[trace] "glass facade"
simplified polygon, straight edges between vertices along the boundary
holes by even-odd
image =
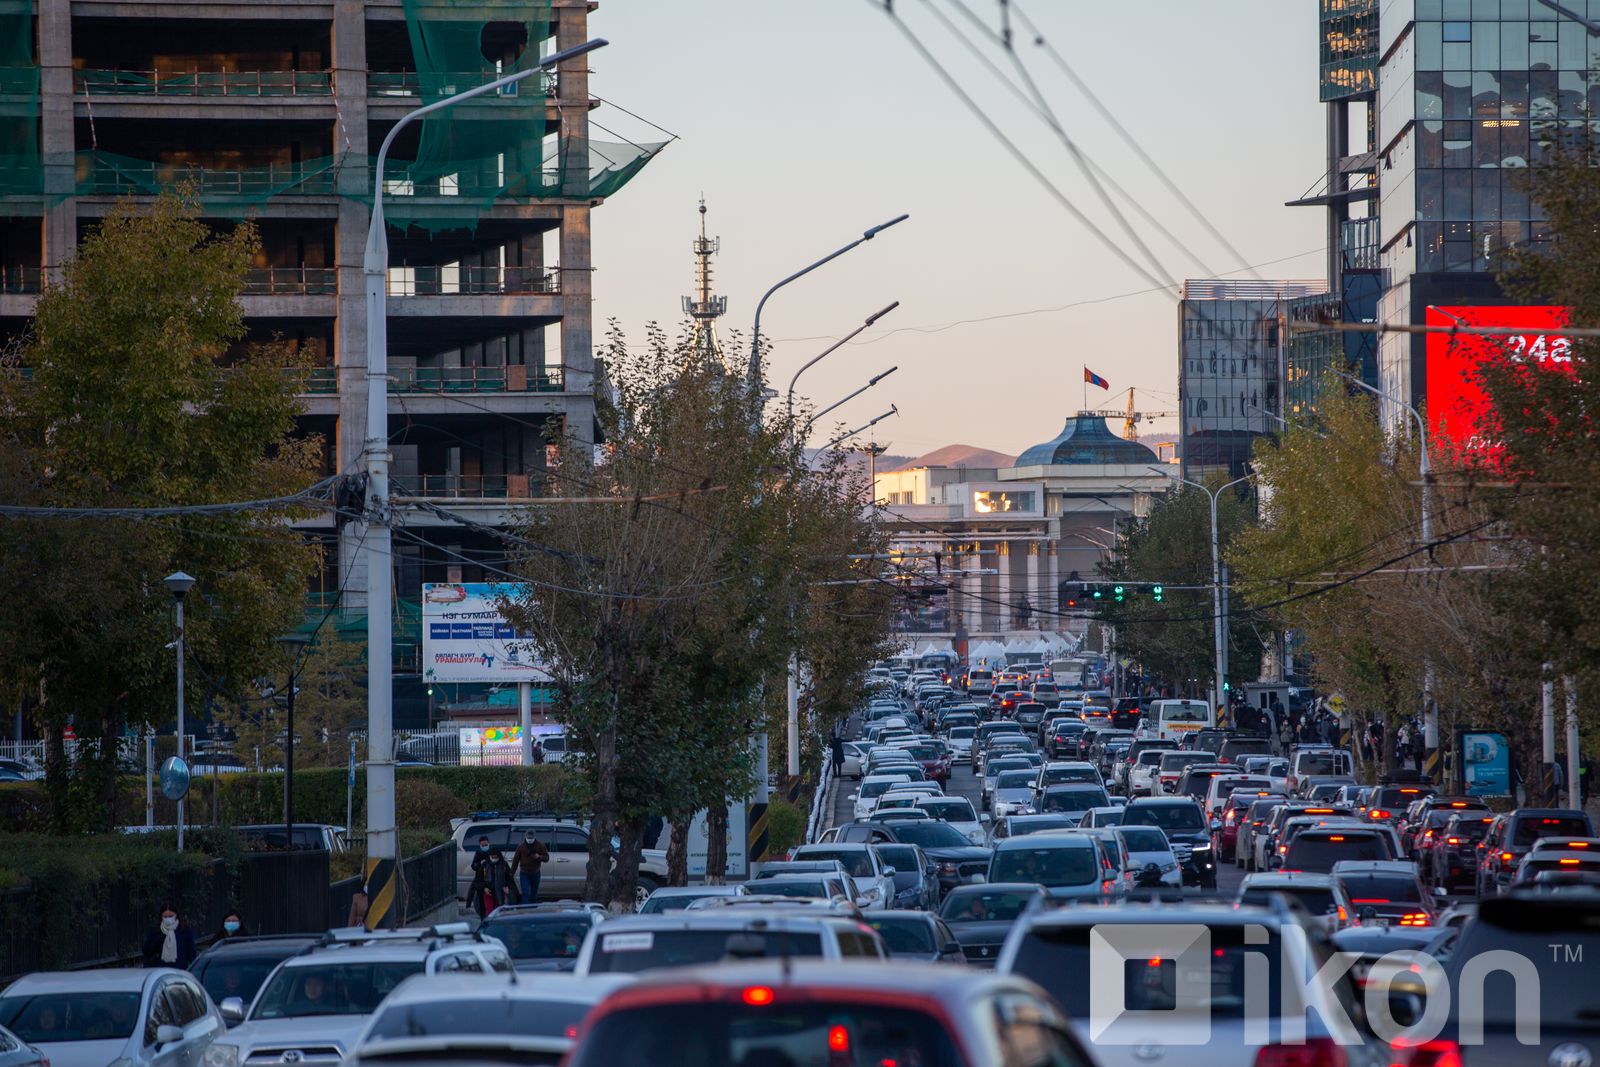
[[[1180,457],[1186,477],[1195,478],[1226,470],[1232,477],[1244,473],[1256,437],[1278,430],[1283,413],[1281,392],[1288,302],[1327,291],[1323,282],[1219,281],[1188,281],[1180,307],[1180,402],[1182,425]]]
[[[1320,0],[1320,100],[1327,101],[1368,94],[1375,90],[1378,64],[1378,0]]]
[[[1314,411],[1325,377],[1334,370],[1357,376],[1368,385],[1378,386],[1376,335],[1326,328],[1313,330],[1290,329],[1286,342],[1284,397],[1285,419]],[[1292,327],[1342,322],[1375,322],[1381,285],[1378,272],[1349,272],[1342,276],[1343,293],[1320,295],[1288,301],[1287,318]]]

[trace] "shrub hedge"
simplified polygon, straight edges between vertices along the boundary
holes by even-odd
[[[802,807],[774,797],[768,803],[768,837],[770,854],[779,855],[803,843],[809,813]]]

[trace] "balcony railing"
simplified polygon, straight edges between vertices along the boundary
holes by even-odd
[[[482,295],[521,295],[552,294],[560,292],[560,271],[537,267],[509,266],[446,265],[442,266],[391,267],[387,279],[387,294],[393,296]]]
[[[530,499],[538,476],[529,474],[497,475],[421,474],[417,475],[392,476],[391,482],[394,491],[398,496],[418,498],[484,499]]]
[[[423,367],[391,371],[391,392],[405,394],[442,393],[560,392],[563,388],[563,376],[560,368],[531,367],[516,365],[491,367]]]
[[[284,368],[285,375],[295,381],[297,395],[315,394],[324,395],[336,393],[338,389],[338,369],[333,366],[317,366],[308,368]]]
[[[416,71],[373,71],[368,74],[368,97],[417,97],[423,94],[423,78]],[[426,87],[430,95],[450,95],[494,80],[502,76],[504,72],[484,71],[435,73],[427,76]],[[521,83],[516,83],[501,90],[501,96],[555,96],[557,88],[557,76],[552,72],[532,75]]]
[[[36,294],[42,291],[43,274],[41,267],[0,265],[0,293],[13,294]]]
[[[332,71],[203,71],[169,72],[110,69],[86,69],[73,72],[76,90],[106,95],[204,97],[259,97],[330,96],[333,90]]]
[[[269,267],[250,269],[247,273],[245,293],[253,295],[334,295],[337,291],[337,268],[314,267]]]
[[[103,153],[79,153],[77,161],[77,179],[79,192],[112,195],[149,195],[155,190],[190,183],[201,196],[235,196],[253,199],[264,199],[287,192],[302,194],[330,194],[336,191],[332,161],[312,164],[276,163],[238,169],[212,169],[193,163],[161,163],[107,156]]]

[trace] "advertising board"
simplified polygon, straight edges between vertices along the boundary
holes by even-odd
[[[1511,751],[1509,743],[1503,734],[1489,731],[1463,731],[1459,735],[1464,793],[1474,796],[1508,796],[1512,794],[1511,766]]]
[[[1429,306],[1425,323],[1436,328],[1464,325],[1527,330],[1523,333],[1500,336],[1428,333],[1426,343],[1426,414],[1435,439],[1467,451],[1480,451],[1493,445],[1483,437],[1481,422],[1490,404],[1475,371],[1485,360],[1505,350],[1513,361],[1570,372],[1572,365],[1572,343],[1569,338],[1550,335],[1547,331],[1567,325],[1567,310],[1557,306]]]
[[[512,683],[521,681],[544,682],[550,677],[534,659],[530,643],[505,620],[497,605],[501,597],[516,600],[526,593],[524,585],[508,583],[425,583],[422,588],[422,669],[425,680],[432,683]]]

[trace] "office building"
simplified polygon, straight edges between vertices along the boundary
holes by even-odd
[[[325,473],[359,470],[366,430],[366,310],[361,273],[377,148],[402,116],[417,107],[536,64],[538,57],[588,40],[589,0],[264,0],[230,4],[167,0],[0,0],[0,296],[0,332],[15,336],[25,328],[43,279],[54,276],[83,233],[124,197],[145,200],[181,184],[198,197],[207,220],[220,229],[253,218],[263,241],[242,299],[251,339],[283,336],[311,353],[316,366],[302,381],[304,430],[326,440]],[[590,136],[589,62],[586,58],[411,124],[396,138],[384,176],[391,270],[388,277],[389,413],[393,487],[405,521],[394,546],[397,606],[396,671],[415,672],[415,607],[422,581],[483,580],[506,551],[499,540],[414,505],[424,501],[488,525],[509,521],[514,502],[538,496],[554,434],[594,439],[590,212],[648,161],[656,146],[607,144]],[[366,582],[352,531],[329,516],[303,527],[327,549],[319,605],[337,604],[345,627],[358,633],[364,624]],[[416,707],[397,685],[397,724]]]

